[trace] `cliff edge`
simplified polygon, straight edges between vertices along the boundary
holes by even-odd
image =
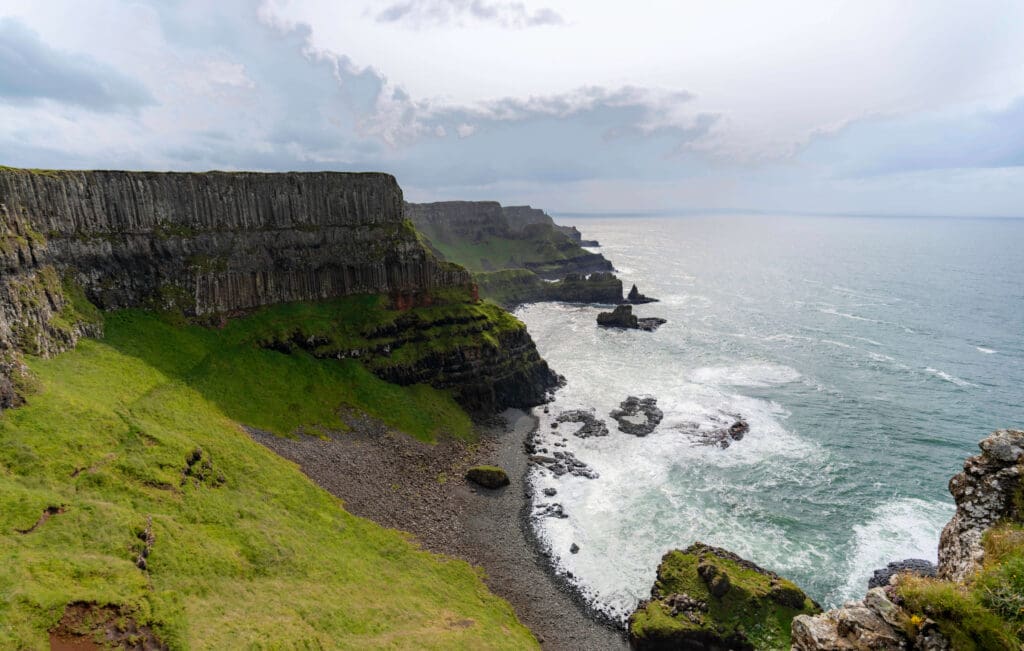
[[[390,309],[404,310],[451,299],[453,306],[473,304],[476,290],[470,274],[460,266],[438,259],[421,241],[413,225],[404,218],[403,193],[392,175],[377,173],[170,173],[99,171],[49,171],[0,168],[0,409],[18,404],[28,378],[19,354],[49,356],[71,348],[80,337],[102,335],[102,319],[97,312],[139,307],[180,313],[203,322],[222,324],[225,318],[275,304],[320,301],[358,295],[388,296]],[[381,365],[377,373],[391,382],[427,382],[441,388],[457,388],[471,409],[537,405],[558,380],[539,356],[522,323],[497,323],[490,315],[453,313],[448,323],[431,325],[431,337],[445,336],[456,325],[462,338],[402,365]],[[402,344],[417,339],[416,319],[406,320]],[[472,339],[470,330],[495,336]]]

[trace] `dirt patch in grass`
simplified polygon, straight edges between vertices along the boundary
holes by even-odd
[[[50,651],[99,651],[103,649],[121,649],[135,651],[165,651],[169,648],[162,643],[150,627],[138,624],[132,616],[122,611],[118,606],[81,602],[68,604],[60,621],[50,632]]]

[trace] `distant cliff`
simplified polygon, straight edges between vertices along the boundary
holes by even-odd
[[[464,268],[441,260],[422,244],[412,224],[404,218],[402,191],[392,176],[378,173],[189,173],[40,171],[0,168],[0,408],[18,403],[18,379],[24,375],[17,353],[51,355],[70,348],[81,335],[100,335],[103,325],[93,306],[106,310],[134,307],[166,309],[206,319],[284,302],[316,301],[358,294],[386,294],[401,308],[431,301],[434,294],[449,289],[472,292],[472,278]],[[502,375],[541,378],[542,384],[554,381],[524,329],[509,354],[538,368]],[[520,404],[539,401],[546,386],[515,392],[504,380],[497,392],[498,406],[509,404],[502,396],[521,396]],[[420,381],[433,381],[430,368],[409,373]],[[486,375],[487,368],[476,368],[477,375]]]
[[[525,206],[504,208],[497,202],[452,201],[423,204],[406,203],[405,213],[415,226],[446,259],[464,266],[475,273],[510,269],[527,269],[546,279],[560,279],[570,273],[587,273],[613,270],[612,264],[601,255],[584,250],[578,240],[565,232],[542,211]]]

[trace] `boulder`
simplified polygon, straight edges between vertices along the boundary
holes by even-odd
[[[630,642],[635,649],[752,650],[790,648],[790,622],[794,616],[821,612],[816,604],[793,583],[726,550],[697,543],[686,549],[668,552],[662,559],[650,600],[643,601],[629,619]]]
[[[510,484],[509,478],[506,472],[502,468],[495,466],[481,465],[470,468],[465,475],[467,479],[483,487],[490,489],[496,489]]]

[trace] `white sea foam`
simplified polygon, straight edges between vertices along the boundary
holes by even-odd
[[[984,354],[994,354],[999,352],[993,349],[981,346],[977,346],[975,349]]]
[[[866,590],[868,580],[875,569],[883,568],[890,562],[913,558],[936,561],[939,533],[955,511],[951,503],[909,498],[903,498],[884,503],[874,509],[871,519],[853,527],[854,539],[851,551],[847,558],[847,569],[848,581],[829,597],[830,603],[841,603],[845,600],[862,597]]]
[[[846,312],[842,312],[832,306],[827,308],[818,308],[819,312],[830,315],[857,321],[866,322],[889,326],[901,329],[908,334],[915,334],[916,331],[904,325],[884,320],[870,318]]]
[[[760,387],[782,384],[797,381],[802,376],[799,372],[788,366],[764,363],[765,364],[744,364],[732,366],[721,366],[697,368],[690,373],[689,378],[692,382],[709,385]]]
[[[976,386],[973,383],[941,370],[930,367],[926,367],[925,371],[941,379],[961,387],[971,387]]]

